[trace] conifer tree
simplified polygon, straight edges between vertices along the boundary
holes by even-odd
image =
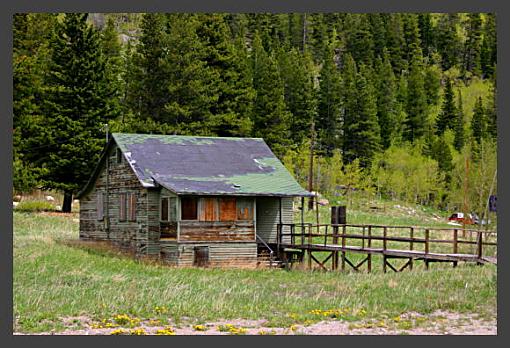
[[[318,135],[318,139],[321,147],[327,155],[331,155],[334,148],[340,148],[341,142],[342,116],[341,118],[342,94],[341,76],[335,61],[335,54],[332,43],[324,52],[323,64],[319,78],[318,107],[318,113],[315,125]]]
[[[220,136],[248,136],[251,132],[251,109],[254,97],[254,92],[251,83],[248,60],[242,40],[236,40],[236,45],[231,39],[231,34],[223,14],[211,14],[207,15],[201,15],[199,19],[200,23],[197,29],[197,36],[201,39],[204,52],[204,59],[207,65],[207,69],[212,70],[211,76],[217,77],[216,80],[206,81],[211,85],[216,85],[218,97],[217,102],[211,104],[211,114],[209,123],[203,125],[210,129],[213,134]]]
[[[487,126],[486,115],[481,96],[476,101],[473,111],[473,117],[471,123],[471,129],[473,138],[476,142],[481,143],[481,139],[486,137],[487,131]]]
[[[451,80],[447,79],[445,84],[445,88],[442,107],[437,119],[436,124],[436,134],[442,135],[446,129],[455,129],[455,121],[457,117],[458,111],[455,102],[454,97],[454,93]]]
[[[374,46],[370,23],[368,20],[368,14],[348,14],[346,17],[346,49],[357,64],[363,63],[368,66],[372,65],[374,58],[373,48]]]
[[[424,56],[429,56],[434,49],[434,32],[430,13],[420,13],[418,16],[418,25],[420,34],[421,42],[421,46]]]
[[[391,14],[388,19],[388,23],[386,25],[387,30],[386,33],[386,43],[389,54],[395,74],[399,76],[403,70],[407,69],[407,64],[404,58],[406,54],[402,51],[405,46],[404,32],[402,18],[401,14],[395,13],[397,14]]]
[[[311,55],[307,52],[303,55],[293,47],[288,53],[283,50],[279,50],[279,68],[284,87],[285,102],[291,114],[291,118],[289,122],[291,137],[294,144],[300,144],[303,140],[309,136],[309,131],[312,120],[316,117],[317,111],[317,103],[312,72],[313,62]]]
[[[282,157],[286,150],[286,146],[290,144],[289,120],[291,116],[285,104],[284,97],[284,87],[278,69],[277,63],[273,54],[268,55],[263,46],[260,36],[256,33],[254,38],[252,52],[253,71],[254,71],[253,83],[256,94],[253,113],[254,132],[254,136],[263,138],[277,156]]]
[[[44,131],[40,136],[41,145],[45,143],[44,165],[47,172],[43,175],[44,187],[64,191],[63,212],[71,211],[72,194],[77,192],[87,181],[104,145],[104,134],[101,129],[102,124],[118,116],[118,112],[111,101],[113,93],[107,79],[104,61],[100,47],[100,39],[96,30],[86,23],[87,14],[66,14],[62,24],[58,26],[52,41],[53,50],[49,76],[46,82],[47,91],[45,108],[46,124]]]
[[[459,63],[459,52],[461,52],[461,42],[457,32],[458,18],[458,14],[452,13],[441,14],[439,20],[436,30],[436,34],[438,51],[441,53],[443,70],[448,70]]]
[[[378,74],[376,81],[377,109],[378,122],[380,126],[380,130],[381,144],[383,149],[388,148],[395,137],[398,128],[397,121],[398,104],[397,97],[397,82],[391,66],[391,63],[386,50],[385,52],[383,61],[380,57],[376,61],[376,68],[375,70]]]
[[[471,13],[468,15],[467,38],[465,44],[463,62],[464,76],[466,76],[466,72],[470,72],[476,76],[480,75],[481,71],[481,61],[480,59],[482,35],[482,21],[480,13]]]
[[[169,78],[165,63],[166,59],[166,45],[165,41],[166,29],[166,20],[163,14],[148,13],[143,15],[141,26],[141,36],[133,61],[133,77],[128,94],[128,102],[135,115],[142,120],[152,119],[156,121],[164,121],[166,118],[165,105],[168,100],[168,96],[167,89]]]
[[[423,63],[421,55],[421,50],[418,46],[416,50],[411,62],[408,79],[406,107],[407,119],[405,136],[408,141],[413,141],[423,135],[427,126],[427,103],[424,82]]]
[[[480,63],[482,72],[485,77],[492,77],[494,73],[496,65],[497,59],[497,46],[496,23],[496,18],[494,13],[488,13],[485,17],[485,21],[483,29],[483,38],[481,47],[480,58]]]
[[[434,143],[433,149],[433,153],[432,158],[438,162],[438,167],[440,171],[445,175],[445,181],[448,185],[451,181],[451,176],[452,178],[451,172],[453,168],[453,158],[448,144],[445,139],[444,135],[440,135]]]
[[[344,124],[343,155],[345,163],[349,163],[358,157],[362,167],[369,167],[374,154],[380,149],[380,129],[377,120],[377,106],[375,92],[371,80],[372,70],[362,63],[358,72],[354,61],[349,55],[347,55],[343,73],[344,83],[344,90],[348,86],[352,88],[352,92],[344,94]]]

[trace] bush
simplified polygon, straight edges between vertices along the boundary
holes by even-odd
[[[22,201],[17,205],[15,209],[16,211],[25,212],[31,212],[50,211],[54,211],[55,209],[54,205],[52,203],[44,201]]]

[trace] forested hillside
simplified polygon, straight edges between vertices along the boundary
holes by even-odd
[[[314,151],[314,189],[329,197],[343,200],[353,195],[400,200],[445,208],[470,209],[482,214],[492,185],[496,168],[496,19],[494,14],[362,14],[327,13],[316,14],[19,14],[14,17],[13,58],[14,190],[26,192],[37,186],[66,191],[64,210],[69,209],[71,196],[83,186],[98,159],[105,141],[105,123],[111,132],[125,132],[262,137],[305,188],[309,173],[310,151]]]

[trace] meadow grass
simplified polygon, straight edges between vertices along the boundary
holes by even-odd
[[[85,316],[97,321],[120,314],[126,314],[143,319],[158,319],[164,322],[199,324],[220,319],[267,319],[269,325],[277,326],[322,320],[324,316],[310,311],[341,309],[348,320],[389,317],[413,310],[425,314],[438,310],[478,313],[483,316],[495,316],[497,286],[496,267],[462,265],[456,268],[437,266],[428,271],[417,269],[411,272],[384,274],[377,270],[372,273],[341,273],[293,270],[179,269],[156,264],[149,264],[103,250],[74,247],[62,242],[79,237],[77,216],[66,217],[14,212],[14,264],[13,285],[15,332],[35,332],[65,329],[64,318]]]

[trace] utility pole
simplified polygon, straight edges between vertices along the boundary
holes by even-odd
[[[315,142],[315,125],[314,121],[312,121],[311,128],[311,137],[310,150],[310,154],[308,182],[308,191],[311,192],[313,191],[313,154]],[[313,210],[314,198],[312,195],[309,199],[308,204],[308,210]]]

